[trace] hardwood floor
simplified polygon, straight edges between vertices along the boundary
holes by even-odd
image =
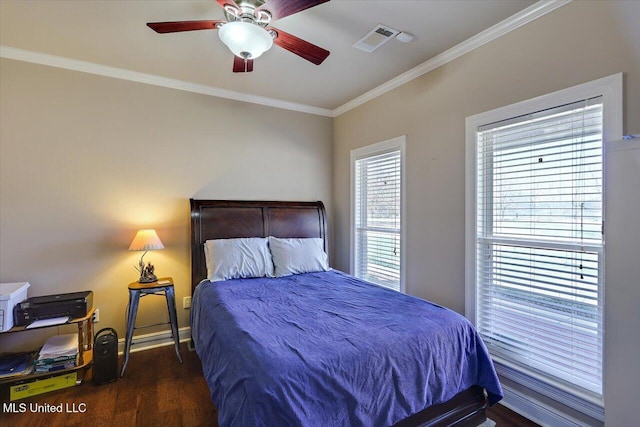
[[[22,403],[73,404],[77,407],[83,402],[86,406],[86,413],[44,413],[0,414],[0,426],[50,427],[61,426],[95,427],[106,426],[208,426],[217,425],[217,412],[210,399],[209,391],[203,376],[198,356],[183,344],[181,348],[184,363],[180,365],[177,359],[173,345],[140,352],[131,353],[125,376],[110,384],[95,386],[89,381],[80,386],[53,392],[18,401]]]
[[[82,385],[18,401],[27,405],[27,413],[12,413],[0,412],[0,427],[47,427],[68,426],[72,427],[131,426],[158,426],[179,427],[204,426],[217,427],[217,410],[211,402],[207,385],[202,374],[199,357],[182,344],[183,365],[179,364],[172,345],[131,354],[125,376],[110,384],[95,386],[89,381]],[[498,427],[532,427],[537,425],[502,406],[497,405],[488,411],[489,417],[495,421]],[[63,413],[30,413],[29,404],[62,405]],[[86,404],[86,412],[65,412],[65,410],[82,409]]]

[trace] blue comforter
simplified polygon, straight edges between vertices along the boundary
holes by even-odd
[[[502,391],[486,348],[471,323],[455,312],[420,299],[370,284],[335,270],[325,272],[302,274],[279,278],[239,279],[212,283],[205,280],[197,286],[193,296],[191,327],[196,350],[201,360],[213,401],[219,411],[219,425],[224,426],[389,426],[433,404],[442,403],[472,385],[480,385],[488,391],[491,405],[502,398]]]

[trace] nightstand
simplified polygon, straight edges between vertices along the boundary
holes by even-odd
[[[139,329],[170,323],[176,352],[179,362],[183,363],[180,351],[174,288],[173,279],[170,277],[164,277],[155,282],[149,283],[145,283],[133,282],[128,285],[129,293],[129,303],[127,319],[127,327],[125,344],[123,362],[121,372],[121,377],[124,376],[125,371],[128,361],[133,338],[134,329]],[[147,325],[136,327],[135,324],[140,298],[148,295],[158,295],[165,296],[167,304],[170,321],[166,323]]]

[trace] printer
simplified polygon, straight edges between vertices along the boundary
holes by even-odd
[[[93,307],[93,291],[82,291],[69,293],[32,297],[28,298],[22,302],[15,305],[14,310],[14,325],[19,326],[26,326],[34,321],[39,320],[61,317],[79,318],[84,317],[90,312]]]

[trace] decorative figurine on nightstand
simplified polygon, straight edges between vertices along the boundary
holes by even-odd
[[[140,274],[139,283],[151,283],[157,281],[157,277],[154,272],[155,268],[150,262],[145,266],[143,259],[147,252],[150,250],[164,249],[164,246],[160,240],[155,230],[149,229],[144,230],[139,230],[133,240],[128,250],[145,251],[140,260],[138,266],[133,266]]]
[[[157,281],[157,277],[154,273],[154,266],[149,262],[145,268],[144,263],[141,259],[138,267],[134,267],[140,274],[139,283],[149,283]]]

